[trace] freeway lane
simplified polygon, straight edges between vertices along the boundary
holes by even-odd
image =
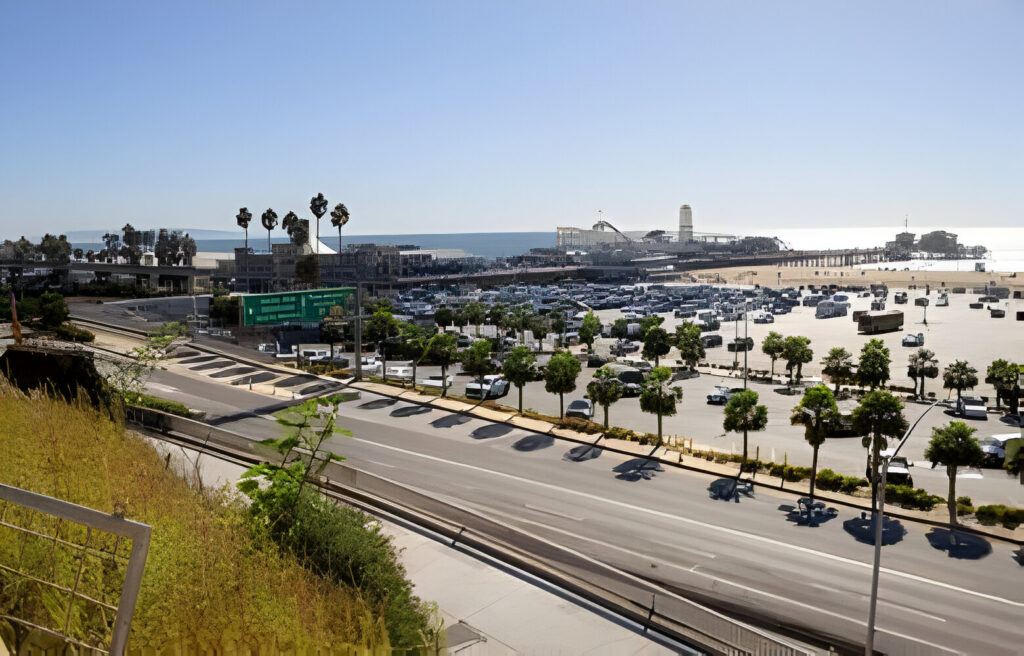
[[[857,514],[841,508],[839,516],[815,529],[788,523],[783,507],[793,505],[794,499],[761,491],[737,504],[711,500],[705,490],[713,478],[670,468],[644,476],[616,475],[631,458],[606,452],[587,462],[565,462],[562,455],[573,445],[476,419],[455,423],[451,414],[436,409],[418,415],[415,407],[403,402],[393,403],[364,392],[361,400],[343,404],[339,426],[352,430],[355,438],[334,438],[330,447],[349,458],[349,464],[460,503],[644,577],[651,578],[719,605],[755,608],[786,626],[825,632],[855,643],[863,640],[872,547],[851,537],[842,524],[859,519]],[[1018,653],[1019,621],[1024,613],[1019,583],[1022,572],[1005,543],[991,543],[991,554],[977,560],[953,559],[928,545],[927,529],[908,523],[906,537],[884,550],[877,644],[889,653],[944,653],[942,647],[965,653]],[[257,409],[272,399],[210,382],[193,390],[194,380],[169,377],[158,383],[189,390],[194,400]],[[257,439],[279,435],[279,426],[266,418],[249,414],[222,426]],[[375,400],[386,405],[373,409],[359,407]]]
[[[404,417],[391,416],[404,402],[373,410],[358,408],[373,396],[365,394],[363,400],[346,404],[340,425],[353,431],[355,439],[336,439],[332,446],[355,466],[474,507],[530,531],[627,570],[726,604],[759,607],[795,626],[833,633],[855,643],[863,639],[869,585],[871,546],[852,538],[842,524],[859,516],[842,509],[838,517],[814,529],[791,524],[779,507],[792,504],[793,500],[763,492],[738,504],[711,500],[705,490],[712,478],[673,469],[633,481],[616,479],[613,469],[631,459],[607,452],[588,462],[564,462],[562,456],[569,446],[559,441],[532,451],[517,451],[537,440],[525,431],[511,430],[476,419],[451,428],[436,428],[430,423],[450,415],[440,411]],[[1019,585],[1020,569],[1007,545],[993,542],[990,554],[978,560],[952,559],[929,545],[926,530],[910,523],[905,538],[884,550],[878,644],[890,653],[941,653],[941,646],[965,653],[1018,653],[1019,620],[1024,614],[1024,604]]]

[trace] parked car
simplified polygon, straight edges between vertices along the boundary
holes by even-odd
[[[981,419],[987,419],[987,410],[985,402],[981,399],[977,397],[965,397],[960,398],[957,403],[956,410],[956,414],[964,418]]]
[[[907,292],[899,292],[894,295],[894,302],[897,304],[906,304],[908,301],[908,296]]]
[[[915,465],[904,456],[892,456],[893,450],[883,450],[880,455],[884,458],[890,458],[888,467],[886,480],[887,484],[893,484],[913,486],[913,479],[909,469]],[[864,476],[870,480],[871,476],[870,468],[868,467]]]
[[[591,354],[587,360],[587,366],[590,368],[597,368],[602,366],[608,362],[608,359],[602,356],[594,354]]]
[[[723,339],[721,335],[717,334],[705,334],[700,337],[702,343],[705,348],[719,347],[723,345]]]
[[[594,415],[594,410],[592,401],[585,399],[571,401],[564,414],[568,417],[576,417],[590,421]]]
[[[748,337],[746,338],[737,338],[728,344],[727,348],[729,352],[741,352],[754,350],[754,342],[753,338]]]
[[[920,347],[924,345],[924,337],[923,333],[919,333],[915,334],[909,334],[905,336],[902,341],[902,345],[906,347]]]
[[[623,355],[639,351],[641,347],[640,343],[627,340],[621,340],[612,346],[611,353],[614,355]]]
[[[440,389],[444,386],[445,388],[450,389],[454,382],[454,377],[448,374],[443,382],[441,374],[428,376],[427,378],[423,378],[418,381],[418,384],[424,387],[428,387]]]
[[[411,381],[413,378],[413,370],[411,366],[405,365],[398,365],[396,366],[388,366],[386,370],[388,379],[392,379],[406,381]]]
[[[479,380],[475,379],[471,382],[467,383],[465,393],[466,398],[483,399],[492,399],[501,398],[507,395],[509,390],[509,382],[496,373],[492,375],[484,376],[482,387]]]
[[[985,456],[984,466],[989,467],[1001,467],[1004,465],[1006,444],[1008,440],[1022,437],[1020,433],[1009,433],[996,435],[978,439]]]
[[[714,405],[724,405],[737,393],[743,391],[743,387],[730,388],[723,386],[715,386],[713,392],[707,395],[707,403]]]

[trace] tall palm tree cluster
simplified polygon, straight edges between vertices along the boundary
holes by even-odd
[[[293,244],[299,245],[309,242],[309,220],[300,218],[295,212],[289,211],[281,221],[281,227],[285,229]],[[321,192],[310,200],[310,210],[315,218],[315,239],[314,247],[317,255],[319,255],[319,227],[321,218],[327,213],[328,201]],[[343,203],[338,203],[330,213],[331,222],[338,230],[338,246],[339,266],[341,262],[341,229],[350,219],[349,211]],[[268,233],[268,251],[272,250],[271,232],[278,226],[278,214],[271,207],[261,214],[261,224]],[[235,218],[237,225],[243,229],[245,234],[245,248],[248,253],[248,229],[253,216],[247,207],[241,207]],[[319,258],[317,258],[315,281],[319,285]]]

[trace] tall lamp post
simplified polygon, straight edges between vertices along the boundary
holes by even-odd
[[[880,464],[881,472],[880,483],[877,489],[877,510],[874,527],[875,537],[869,612],[865,650],[865,656],[873,656],[876,614],[882,540],[882,529],[884,521],[884,502],[887,473],[890,461],[895,457],[906,442],[912,432],[928,412],[937,406],[942,400],[936,400],[923,412],[907,430],[894,450],[887,456],[882,458]]]

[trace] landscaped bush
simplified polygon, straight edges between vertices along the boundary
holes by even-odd
[[[606,437],[631,441],[635,441],[641,444],[650,445],[657,445],[659,442],[657,435],[649,433],[637,433],[631,430],[612,426],[605,433]]]
[[[561,427],[570,429],[581,433],[592,434],[603,432],[603,425],[584,419],[576,417],[566,417],[560,421]]]
[[[956,499],[957,509],[957,515],[968,515],[974,513],[975,510],[973,506],[971,498],[968,496],[961,496]]]
[[[795,482],[810,478],[811,474],[811,468],[777,463],[769,463],[768,472],[773,476],[779,477],[786,481]]]
[[[128,399],[129,404],[161,411],[188,418],[192,416],[190,410],[183,404],[179,402],[163,399],[144,394],[131,394]]]
[[[93,342],[96,336],[90,331],[82,329],[70,324],[62,324],[53,329],[58,339],[75,342]]]
[[[979,522],[985,525],[990,525],[1001,524],[1006,528],[1011,529],[1016,529],[1020,524],[1024,523],[1024,508],[1014,508],[1000,504],[996,505],[987,505],[979,506],[975,511],[975,515]]]
[[[885,499],[887,503],[898,503],[902,508],[916,509],[926,511],[930,511],[938,504],[942,504],[947,501],[943,498],[929,493],[923,489],[919,488],[914,488],[908,485],[887,485],[885,492]]]
[[[837,491],[847,494],[851,494],[861,487],[869,485],[867,479],[854,476],[845,476],[837,473],[830,469],[824,469],[817,472],[816,481],[816,485],[819,489],[829,491]]]

